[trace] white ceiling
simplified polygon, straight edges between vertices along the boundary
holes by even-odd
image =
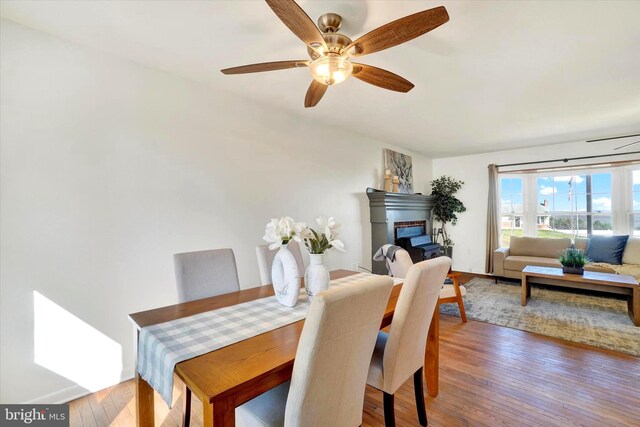
[[[284,109],[306,120],[313,120],[342,127],[434,157],[438,157],[574,141],[640,132],[640,1],[531,2],[513,1],[336,1],[302,0],[298,2],[315,21],[322,12],[339,12],[345,20],[342,32],[354,39],[376,27],[409,14],[444,4],[451,21],[426,35],[400,46],[359,58],[361,62],[388,69],[412,81],[416,87],[406,95],[387,91],[352,78],[330,89],[316,108],[304,110],[303,99],[311,78],[305,68],[246,75],[224,76],[219,69],[251,63],[306,58],[306,47],[279,20],[263,1],[1,1],[0,12],[3,17],[63,38],[249,98]]]

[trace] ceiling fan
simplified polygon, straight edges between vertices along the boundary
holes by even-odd
[[[632,138],[636,137],[640,137],[640,134],[629,134],[631,135],[626,135],[604,138],[588,140],[585,142],[590,143],[594,143],[611,140],[620,139]],[[624,144],[614,148],[613,150],[617,150],[631,146],[640,143],[640,139],[636,141]]]
[[[413,14],[386,24],[368,33],[353,41],[348,37],[337,32],[341,28],[342,17],[334,13],[327,13],[320,16],[317,27],[295,0],[264,0],[286,26],[307,45],[307,50],[310,60],[293,60],[262,63],[241,66],[220,70],[225,74],[239,74],[260,72],[302,67],[308,67],[313,79],[305,97],[304,105],[308,108],[317,105],[330,85],[338,84],[352,75],[356,78],[370,84],[386,89],[406,93],[414,87],[411,82],[389,71],[364,64],[352,62],[352,58],[380,51],[406,42],[422,35],[447,22],[450,18],[444,6],[438,7]]]

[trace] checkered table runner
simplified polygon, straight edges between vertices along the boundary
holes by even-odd
[[[139,373],[155,390],[159,392],[170,408],[172,403],[174,365],[180,362],[224,347],[301,320],[306,317],[309,306],[306,293],[301,292],[297,305],[292,308],[286,307],[279,303],[275,296],[259,299],[142,328],[139,335],[137,368]],[[331,281],[330,286],[356,282],[370,276],[367,272],[354,275]],[[400,280],[394,280],[394,285],[400,283]]]

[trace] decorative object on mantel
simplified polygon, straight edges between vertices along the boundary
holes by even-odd
[[[269,249],[273,250],[280,248],[278,253],[275,255],[272,266],[272,281],[275,295],[280,303],[288,307],[294,307],[298,299],[301,282],[301,273],[298,269],[298,265],[294,256],[289,250],[287,246],[290,240],[294,240],[298,242],[302,242],[302,234],[307,227],[305,223],[297,223],[290,217],[281,217],[280,219],[274,218],[266,226],[265,235],[262,239],[269,243]]]
[[[450,222],[452,225],[456,225],[458,219],[456,214],[465,212],[466,208],[462,202],[453,195],[460,190],[464,182],[444,175],[431,182],[432,190],[431,194],[433,197],[433,218],[442,223],[441,229],[443,238],[442,247],[443,245],[446,256],[452,258],[453,242],[449,237],[446,228],[446,224]]]
[[[387,192],[391,192],[393,191],[392,182],[392,177],[390,169],[386,169],[385,171],[384,180],[384,191]]]
[[[319,231],[307,227],[303,232],[303,238],[310,255],[310,264],[305,271],[304,280],[305,288],[310,301],[319,292],[328,289],[329,281],[329,270],[324,264],[324,253],[329,249],[334,248],[340,251],[344,252],[344,245],[342,241],[337,238],[342,225],[336,223],[333,217],[326,218],[321,216],[316,219],[316,222],[319,227]]]
[[[393,178],[394,188],[393,192],[412,194],[413,192],[412,161],[412,157],[389,149],[384,149],[385,169],[390,171]]]
[[[573,274],[582,275],[584,272],[584,266],[589,262],[589,258],[586,256],[582,250],[574,248],[566,248],[560,255],[558,259],[562,266],[563,273],[569,274]]]

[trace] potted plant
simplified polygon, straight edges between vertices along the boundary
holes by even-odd
[[[570,248],[563,250],[559,257],[559,261],[562,265],[563,273],[570,274],[575,274],[582,275],[584,272],[584,265],[590,261],[586,256],[582,250],[574,248]]]
[[[446,255],[452,257],[453,242],[449,237],[446,228],[446,224],[449,223],[456,225],[458,219],[456,214],[465,212],[466,208],[462,202],[454,196],[461,188],[464,182],[444,175],[431,182],[432,189],[431,194],[433,198],[434,205],[432,211],[433,219],[442,223],[443,247]]]

